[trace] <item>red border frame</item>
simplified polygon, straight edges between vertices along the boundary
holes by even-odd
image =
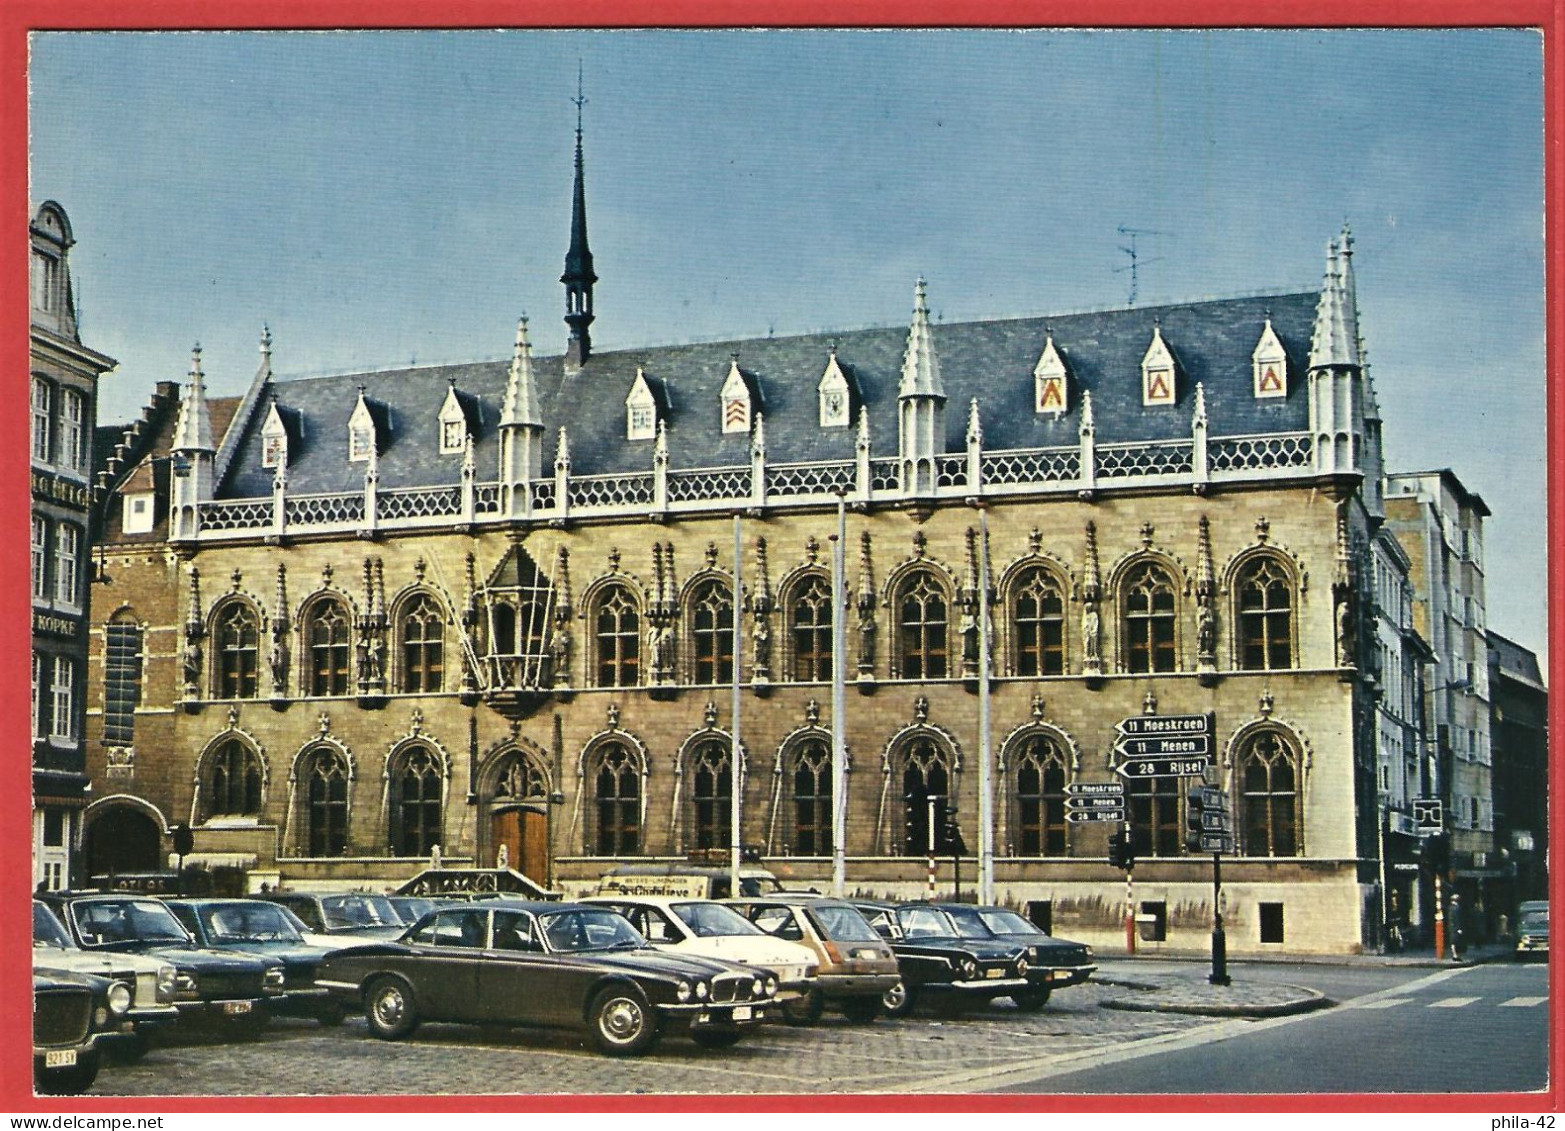
[[[1559,40],[1565,29],[1565,0],[1318,0],[1306,7],[1295,0],[1179,0],[1162,4],[1133,0],[1109,8],[1089,0],[1034,2],[956,0],[913,7],[904,0],[853,0],[851,14],[832,0],[659,0],[657,26],[1018,26],[1199,27],[1526,26],[1544,32],[1546,258],[1548,356],[1548,512],[1551,549],[1565,514],[1565,456],[1559,434],[1563,379],[1557,349],[1565,333],[1561,240],[1565,163],[1560,114],[1565,76]],[[208,1111],[303,1112],[508,1111],[525,1104],[529,1111],[745,1111],[766,1110],[1039,1112],[1226,1111],[1397,1112],[1560,1112],[1565,1074],[1565,1039],[1552,1042],[1549,1092],[1403,1095],[1205,1096],[936,1095],[928,1096],[567,1096],[383,1097],[160,1097],[152,1102],[90,1095],[63,1100],[34,1098],[22,1034],[30,1031],[29,936],[19,929],[0,937],[0,1110],[45,1112]],[[0,230],[12,233],[0,242],[0,373],[28,373],[26,242],[20,237],[28,222],[27,35],[36,30],[167,29],[602,27],[646,26],[648,10],[630,0],[545,0],[524,6],[502,0],[447,0],[437,24],[418,0],[302,0],[202,2],[198,0],[0,0]],[[0,639],[27,640],[30,622],[24,530],[30,501],[25,383],[6,375],[13,397],[0,425]],[[31,877],[15,848],[31,844],[30,768],[19,752],[31,748],[25,711],[0,711],[0,747],[7,755],[0,786],[0,845],[11,846],[12,866],[0,872],[0,908],[26,907]],[[0,686],[21,690],[31,679],[26,648],[0,648]],[[1554,849],[1562,848],[1560,788],[1565,761],[1557,746],[1550,757],[1556,785],[1550,806]],[[1551,954],[1551,1004],[1558,1031],[1565,963],[1557,949]],[[1565,674],[1565,644],[1551,609],[1550,670]],[[1556,850],[1551,901],[1565,906],[1565,861]],[[1556,554],[1549,564],[1550,591],[1565,593],[1565,566]],[[1550,710],[1551,731],[1565,737],[1565,704],[1556,696]]]

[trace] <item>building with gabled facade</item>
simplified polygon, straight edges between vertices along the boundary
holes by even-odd
[[[1377,912],[1376,732],[1371,689],[1370,543],[1380,522],[1378,419],[1358,336],[1350,235],[1333,242],[1319,291],[937,326],[919,279],[906,327],[598,352],[579,131],[562,355],[535,356],[525,319],[507,360],[283,380],[272,375],[270,338],[250,389],[237,401],[208,398],[199,355],[176,407],[162,386],[140,431],[116,446],[99,481],[106,563],[95,593],[95,678],[102,681],[109,625],[136,624],[143,648],[131,743],[108,742],[109,692],[91,700],[98,799],[89,814],[86,849],[98,872],[141,866],[124,844],[166,853],[173,824],[192,826],[198,861],[244,867],[253,886],[401,882],[438,850],[446,864],[508,864],[544,887],[578,892],[618,861],[675,858],[728,845],[734,732],[729,685],[739,669],[742,838],[790,881],[827,887],[832,869],[831,673],[846,676],[846,863],[849,891],[913,896],[925,890],[926,808],[955,811],[974,846],[979,763],[992,759],[996,895],[1073,937],[1122,942],[1126,883],[1105,861],[1108,826],[1066,820],[1068,784],[1125,780],[1116,725],[1134,715],[1213,714],[1217,749],[1208,778],[1233,794],[1239,854],[1223,866],[1231,950],[1353,951]],[[1211,924],[1211,859],[1183,849],[1184,778],[1129,781],[1137,905],[1172,947],[1204,947]],[[829,573],[839,498],[846,503],[846,607],[833,610]],[[151,485],[151,528],[131,524],[130,498]],[[991,734],[978,730],[978,684],[991,671]],[[847,652],[830,645],[837,614],[846,619]],[[993,637],[987,666],[978,647],[986,609]]]

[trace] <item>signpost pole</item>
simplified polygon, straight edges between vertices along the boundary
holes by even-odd
[[[926,843],[927,859],[927,893],[928,901],[933,902],[936,897],[936,872],[937,868],[936,851],[936,798],[931,794],[927,799],[927,839]]]
[[[846,857],[845,853],[846,827],[845,769],[846,765],[845,672],[846,665],[845,584],[845,495],[838,493],[837,534],[833,537],[832,566],[832,678],[831,689],[832,737],[831,792],[832,817],[833,894],[841,898],[845,893]]]
[[[1126,869],[1126,905],[1125,926],[1126,948],[1127,955],[1132,956],[1136,955],[1136,929],[1135,920],[1136,916],[1133,890],[1133,869]],[[1126,821],[1123,826],[1124,843],[1129,846],[1132,834],[1130,822]]]
[[[1214,985],[1227,986],[1231,984],[1231,979],[1227,972],[1226,963],[1226,939],[1221,908],[1221,851],[1213,852],[1214,920],[1214,926],[1212,934],[1212,969],[1208,981]]]

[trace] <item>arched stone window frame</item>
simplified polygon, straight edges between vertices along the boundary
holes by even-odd
[[[394,645],[391,651],[389,684],[398,694],[435,694],[451,688],[452,659],[455,654],[448,629],[455,621],[450,609],[437,591],[425,585],[407,587],[396,595],[391,603],[390,623]],[[428,601],[436,614],[440,630],[439,642],[441,671],[436,688],[410,690],[407,685],[409,673],[407,619],[419,601]]]
[[[210,739],[196,760],[192,780],[192,794],[189,822],[192,826],[222,827],[235,825],[249,827],[260,824],[266,812],[271,794],[270,767],[264,746],[252,733],[237,727],[237,719],[231,716],[228,726]],[[260,774],[258,803],[253,813],[233,814],[214,814],[211,809],[212,776],[217,758],[231,744],[236,744],[253,756],[258,765]]]
[[[322,733],[306,741],[296,753],[290,766],[288,782],[288,812],[285,819],[284,842],[295,857],[310,858],[309,839],[311,831],[307,774],[317,755],[324,753],[337,757],[344,766],[346,789],[344,816],[344,855],[352,855],[355,824],[355,789],[359,774],[356,759],[348,747],[323,729]]]
[[[496,850],[488,817],[493,814],[496,805],[524,804],[525,807],[543,809],[556,801],[558,787],[551,757],[543,748],[521,737],[506,738],[496,743],[482,755],[471,787],[479,820],[476,827],[475,838],[479,860],[495,860]],[[522,782],[534,777],[540,784],[540,791],[522,794],[502,793],[501,788],[513,766],[518,767]]]
[[[1224,750],[1224,777],[1233,808],[1237,855],[1259,859],[1291,859],[1304,856],[1308,845],[1307,804],[1313,765],[1313,750],[1300,729],[1290,721],[1269,715],[1247,722],[1233,732]],[[1244,771],[1250,750],[1256,742],[1270,736],[1280,738],[1294,764],[1294,782],[1292,812],[1295,843],[1293,853],[1277,856],[1270,851],[1255,853],[1247,821]]]
[[[926,557],[919,557],[901,563],[893,569],[884,586],[882,604],[888,610],[889,636],[886,647],[888,679],[918,682],[955,678],[960,674],[962,647],[961,626],[955,599],[958,587],[951,571],[942,564]],[[944,605],[943,674],[928,675],[932,653],[927,646],[927,634],[920,634],[926,641],[926,647],[920,651],[920,675],[904,675],[907,669],[902,604],[923,577],[928,577]]]
[[[708,567],[699,571],[685,581],[679,595],[679,622],[683,627],[680,637],[679,657],[680,669],[684,674],[683,682],[695,686],[723,686],[732,683],[732,667],[726,676],[722,672],[724,656],[732,662],[733,642],[733,617],[737,615],[734,596],[735,588],[731,573],[714,567]],[[701,642],[698,636],[698,616],[707,592],[714,585],[723,587],[728,597],[728,624],[723,626],[719,615],[716,625],[709,633],[715,646],[714,674],[711,679],[703,678],[698,669],[701,662]]]
[[[403,800],[399,793],[398,777],[407,761],[417,752],[424,751],[431,756],[440,785],[439,837],[431,843],[446,847],[445,832],[449,817],[450,787],[452,772],[452,759],[448,751],[433,737],[419,730],[397,741],[388,751],[382,763],[381,786],[381,826],[384,831],[388,856],[421,858],[429,856],[430,846],[422,846],[422,852],[399,851],[400,818],[399,807]]]
[[[1222,589],[1226,597],[1229,617],[1228,654],[1232,671],[1283,671],[1299,668],[1301,660],[1300,638],[1301,608],[1306,590],[1307,576],[1296,558],[1281,547],[1270,545],[1259,545],[1246,548],[1231,559],[1224,571]],[[1289,606],[1289,661],[1286,667],[1243,668],[1244,615],[1241,610],[1244,583],[1251,572],[1263,563],[1271,566],[1279,571],[1288,588]]]
[[[213,605],[208,614],[206,632],[212,658],[209,666],[209,697],[214,700],[250,700],[262,697],[263,679],[262,673],[267,651],[268,621],[261,603],[251,595],[241,592],[223,594]],[[255,689],[251,695],[226,695],[226,678],[231,650],[225,648],[224,630],[226,623],[235,611],[241,611],[251,619],[255,637],[250,677]]]
[[[297,666],[297,684],[301,698],[314,699],[355,695],[354,662],[355,627],[360,619],[357,606],[348,594],[334,587],[323,587],[310,594],[300,605],[295,627]],[[316,653],[312,645],[313,628],[329,604],[340,608],[345,624],[343,691],[326,694],[315,691]]]
[[[1074,846],[1072,826],[1065,824],[1063,851],[1059,853],[1024,854],[1021,847],[1022,803],[1018,786],[1019,765],[1028,754],[1028,746],[1037,739],[1058,744],[1065,784],[1075,781],[1081,769],[1081,750],[1074,738],[1060,726],[1042,720],[1040,703],[1038,717],[1013,729],[1000,743],[996,771],[1004,793],[1004,804],[996,807],[996,842],[1004,848],[1004,855],[1015,857],[1024,856],[1055,859],[1071,856]]]
[[[1070,569],[1051,555],[1036,552],[1011,563],[1000,577],[998,591],[1000,597],[999,614],[995,618],[999,636],[997,654],[1002,657],[1006,675],[1025,678],[1051,678],[1043,675],[1021,676],[1021,634],[1017,611],[1018,601],[1035,572],[1041,571],[1058,591],[1061,599],[1061,671],[1056,675],[1069,675],[1073,670],[1074,651],[1079,645],[1072,632],[1071,617],[1075,585]]]
[[[960,798],[963,767],[961,746],[949,731],[922,719],[898,730],[888,741],[882,752],[882,793],[877,820],[877,842],[881,855],[908,857],[906,833],[908,810],[904,786],[909,753],[916,744],[928,741],[945,757],[947,784],[945,806],[937,806],[936,821],[938,827],[953,797]]]
[[[768,854],[789,856],[797,855],[796,829],[797,825],[795,778],[798,761],[806,747],[817,744],[825,749],[826,783],[828,802],[825,852],[810,854],[815,858],[832,855],[832,821],[835,799],[830,796],[830,777],[833,738],[831,730],[814,722],[790,732],[779,744],[774,755],[771,807],[767,837]],[[851,749],[844,742],[842,778],[844,793],[848,793],[852,766]]]
[[[648,683],[648,667],[651,661],[644,636],[646,630],[648,602],[645,590],[637,581],[625,574],[612,574],[595,580],[583,594],[580,617],[585,621],[584,638],[584,686],[594,688],[638,687]],[[603,644],[598,625],[599,615],[605,603],[620,591],[625,595],[627,604],[635,619],[634,628],[627,633],[620,624],[620,638],[634,640],[635,649],[633,681],[605,683],[600,681]],[[623,663],[616,663],[617,670],[623,667]]]
[[[1187,572],[1176,558],[1156,551],[1148,550],[1127,556],[1118,563],[1111,573],[1110,591],[1113,595],[1115,617],[1114,636],[1118,671],[1127,674],[1164,674],[1189,670],[1185,661],[1186,641],[1185,618],[1188,612],[1189,585]],[[1141,575],[1148,568],[1160,570],[1166,575],[1173,600],[1173,607],[1171,615],[1173,666],[1165,671],[1156,668],[1155,661],[1150,672],[1133,672],[1130,666],[1132,637],[1129,605],[1133,590]]]
[[[674,760],[674,784],[669,826],[669,840],[679,853],[694,847],[695,810],[694,781],[695,760],[705,745],[715,742],[726,745],[732,758],[733,741],[731,732],[710,724],[687,735],[677,751]],[[748,751],[742,740],[738,749],[739,790],[742,798],[748,781]]]
[[[648,855],[648,785],[651,761],[647,748],[639,737],[620,728],[615,724],[591,737],[584,745],[578,758],[576,767],[577,789],[571,824],[571,842],[582,844],[582,854],[587,857],[602,857],[597,848],[598,825],[596,785],[594,780],[599,759],[611,748],[618,747],[625,750],[638,774],[638,843],[635,855]]]
[[[139,616],[131,605],[122,603],[104,621],[104,667],[103,742],[109,750],[107,761],[110,766],[134,766],[135,713],[143,701],[147,671],[147,640],[149,624]],[[136,653],[133,673],[123,673],[115,667],[114,647],[116,631],[128,628],[135,630]],[[125,710],[111,707],[109,690],[122,683],[129,685],[124,688],[130,700],[128,715],[129,741],[121,741],[119,733],[111,734],[111,719]]]
[[[823,682],[830,679],[832,614],[831,601],[831,579],[828,571],[818,566],[805,566],[794,571],[784,578],[779,587],[783,631],[782,652],[782,673],[785,680],[791,682]],[[811,635],[818,636],[823,629],[826,633],[825,650],[826,675],[800,680],[800,651],[796,628],[796,615],[805,591],[816,585],[824,585],[825,611],[829,615],[825,625],[811,624]],[[820,668],[813,669],[818,675]]]

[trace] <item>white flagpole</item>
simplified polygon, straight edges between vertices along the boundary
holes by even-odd
[[[846,871],[845,852],[846,826],[845,771],[845,667],[846,653],[845,596],[845,495],[838,494],[837,532],[833,537],[831,592],[832,608],[832,683],[831,690],[832,744],[831,781],[833,872],[833,894],[839,897],[845,896]]]
[[[988,905],[994,903],[994,804],[991,759],[989,585],[987,510],[981,500],[978,504],[980,523],[979,543],[980,557],[978,595],[979,617],[979,903]]]
[[[732,620],[732,655],[731,742],[731,846],[730,851],[731,897],[738,898],[743,894],[740,887],[742,780],[740,770],[741,660],[742,517],[736,512],[733,517],[734,545]]]

